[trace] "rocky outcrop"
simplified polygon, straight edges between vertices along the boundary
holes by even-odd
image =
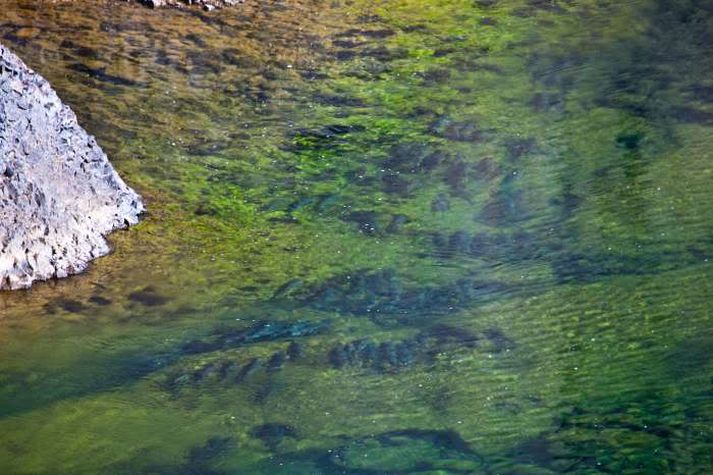
[[[209,11],[217,8],[221,8],[235,6],[244,2],[244,0],[139,0],[144,4],[150,7],[155,8],[169,7],[180,8],[193,5],[200,6],[204,9]]]
[[[104,236],[113,230],[137,223],[144,208],[140,197],[122,181],[93,137],[80,127],[74,113],[62,103],[47,81],[31,70],[15,55],[0,44],[0,289],[28,288],[34,281],[63,277],[83,271],[92,259],[108,253],[110,249]]]

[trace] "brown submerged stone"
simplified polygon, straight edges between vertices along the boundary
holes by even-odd
[[[144,207],[140,197],[122,181],[93,137],[80,127],[74,113],[62,103],[47,81],[30,69],[11,52],[0,44],[0,290],[30,287],[34,281],[65,277],[83,271],[92,259],[107,254],[110,250],[104,236],[113,230],[137,223]]]

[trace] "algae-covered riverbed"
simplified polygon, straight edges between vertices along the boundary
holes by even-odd
[[[140,225],[110,237],[116,250],[76,278],[36,285],[29,291],[0,293],[0,472],[9,474],[478,473],[505,474],[594,473],[710,473],[713,469],[713,268],[713,187],[713,3],[709,1],[502,0],[254,1],[220,12],[148,10],[131,3],[104,0],[64,2],[5,0],[0,11],[0,40],[49,81],[107,153],[122,177],[146,198],[149,212]]]

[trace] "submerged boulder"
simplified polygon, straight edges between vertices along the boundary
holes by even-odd
[[[91,260],[110,251],[104,236],[113,230],[137,223],[144,208],[140,196],[122,181],[93,137],[80,127],[74,113],[62,103],[47,81],[30,69],[11,52],[0,44],[0,289],[28,288],[34,281],[63,277],[83,271]]]

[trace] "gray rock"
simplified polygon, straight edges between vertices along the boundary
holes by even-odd
[[[92,259],[107,254],[110,250],[104,236],[113,230],[137,223],[144,207],[140,197],[122,181],[93,137],[80,127],[74,113],[62,103],[47,81],[30,69],[15,55],[0,44],[0,289],[28,288],[35,281],[68,276],[83,271]]]
[[[221,8],[235,6],[244,3],[245,0],[138,0],[143,4],[152,8],[161,8],[165,7],[178,8],[183,8],[186,6],[201,6],[204,10],[209,12]]]
[[[143,0],[145,4],[153,8],[158,8],[166,6],[167,3],[166,0]]]

